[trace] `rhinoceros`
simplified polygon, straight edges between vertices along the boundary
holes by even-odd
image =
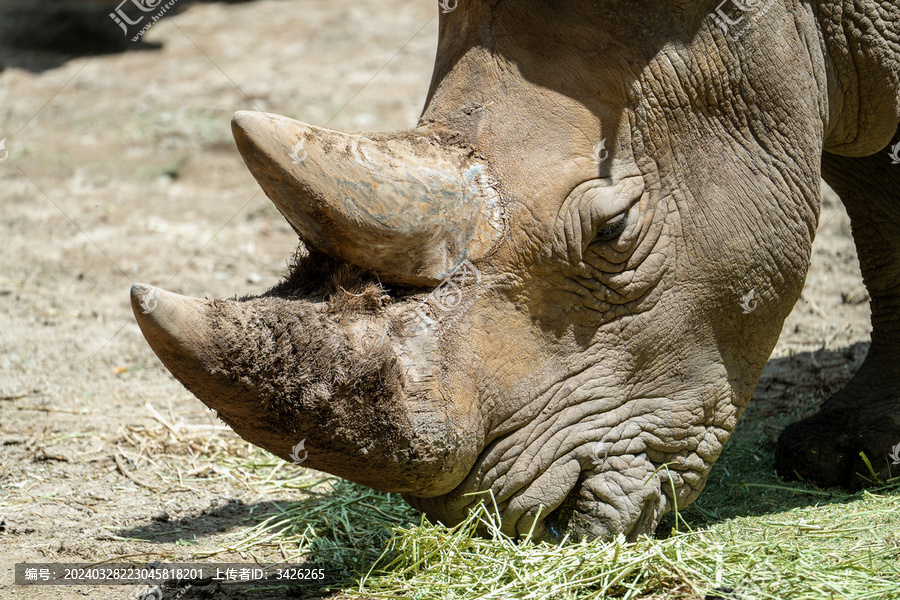
[[[814,416],[786,428],[778,444],[779,472],[826,484],[851,484],[863,451],[880,475],[890,475],[889,452],[900,437],[900,166],[891,164],[900,144],[900,6],[873,0],[711,0],[605,1],[467,0],[442,13],[433,79],[417,128],[394,134],[344,133],[265,113],[237,112],[232,131],[247,167],[302,241],[285,279],[260,297],[196,300],[138,283],[131,291],[136,318],[150,346],[173,375],[243,438],[287,460],[302,446],[305,465],[402,497],[434,521],[457,524],[490,492],[505,534],[550,541],[649,534],[666,513],[694,501],[749,400],[805,280],[820,209],[820,175],[838,192],[849,213],[872,309],[872,348],[857,375]]]

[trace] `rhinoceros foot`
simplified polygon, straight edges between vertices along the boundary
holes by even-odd
[[[900,475],[900,385],[888,383],[880,369],[864,366],[848,386],[826,401],[819,413],[787,426],[779,438],[775,456],[776,468],[780,476],[789,479],[803,479],[823,487],[838,486],[856,490]],[[863,457],[863,453],[871,466],[871,471]]]

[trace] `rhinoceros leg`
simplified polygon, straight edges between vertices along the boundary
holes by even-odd
[[[871,297],[872,343],[865,361],[846,387],[827,400],[817,414],[786,427],[779,440],[776,452],[776,466],[780,475],[787,478],[800,477],[824,486],[833,485],[856,488],[866,482],[859,474],[868,475],[869,471],[859,454],[864,452],[880,479],[900,475],[900,330],[900,164],[893,164],[888,151],[900,142],[900,128],[887,149],[870,156],[858,158],[824,154],[823,159],[823,177],[841,197],[849,214],[864,281]]]

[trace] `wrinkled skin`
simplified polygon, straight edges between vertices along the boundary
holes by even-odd
[[[900,119],[900,9],[887,2],[745,2],[748,13],[726,3],[721,10],[748,29],[724,31],[712,16],[719,3],[676,0],[629,2],[467,1],[442,17],[434,79],[418,129],[393,136],[348,136],[268,115],[238,113],[234,136],[249,168],[306,244],[292,275],[262,298],[200,302],[139,285],[131,291],[136,315],[148,341],[172,373],[242,436],[284,458],[304,439],[308,465],[381,490],[398,492],[433,519],[456,524],[480,498],[470,493],[492,491],[507,534],[553,540],[651,533],[667,511],[692,503],[740,417],[804,283],[819,212],[819,181],[822,171],[847,202],[855,230],[866,229],[859,253],[873,302],[873,364],[849,392],[855,413],[877,415],[884,431],[872,439],[864,417],[849,425],[846,456],[861,442],[882,469],[892,436],[900,444],[900,398],[897,307],[900,276],[900,169],[860,182],[861,160],[873,172],[890,169],[886,150]],[[840,484],[851,478],[814,461],[821,432],[848,426],[847,403],[837,403],[825,423],[813,422],[779,446],[779,469],[786,475],[834,474]],[[304,161],[287,156],[298,139],[304,141]],[[450,311],[442,291],[457,293]],[[152,295],[155,310],[140,310]]]

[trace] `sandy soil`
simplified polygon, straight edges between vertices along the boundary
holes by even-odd
[[[351,130],[390,130],[414,126],[427,90],[436,41],[437,11],[432,2],[387,0],[263,0],[236,4],[193,4],[154,25],[143,40],[148,50],[72,58],[51,54],[0,55],[0,134],[10,155],[0,165],[0,598],[127,598],[135,588],[52,587],[28,588],[12,585],[14,563],[26,561],[87,562],[116,558],[147,561],[164,556],[186,560],[196,552],[216,547],[282,495],[259,495],[220,465],[223,456],[246,455],[250,450],[168,374],[145,343],[132,316],[127,294],[133,281],[151,283],[182,294],[215,297],[261,292],[277,280],[297,238],[258,189],[231,142],[229,121],[234,110],[269,110],[316,124]],[[812,267],[803,296],[786,324],[774,357],[795,356],[767,369],[755,402],[790,419],[809,413],[823,396],[845,383],[864,355],[869,332],[868,307],[845,212],[830,190],[825,199]],[[197,597],[223,597],[222,591],[195,592]]]

